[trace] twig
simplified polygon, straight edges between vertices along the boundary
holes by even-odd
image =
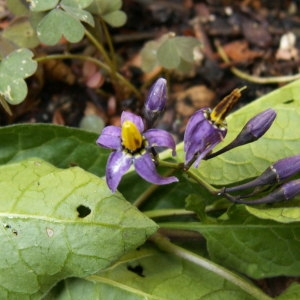
[[[300,79],[300,72],[299,74],[283,76],[265,77],[260,77],[248,74],[242,71],[235,67],[231,67],[230,69],[232,73],[239,77],[248,81],[260,84],[280,83],[293,81],[297,79]],[[218,41],[215,41],[215,43],[218,53],[223,60],[223,61],[227,63],[231,63],[226,53]]]

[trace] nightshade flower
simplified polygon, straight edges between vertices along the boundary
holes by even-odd
[[[212,110],[209,108],[203,108],[195,112],[190,119],[186,127],[184,138],[185,164],[186,166],[190,166],[194,162],[194,166],[197,168],[200,162],[217,144],[221,142],[226,135],[227,131],[227,124],[225,120],[226,115],[241,96],[241,92],[244,88],[239,89],[235,89],[227,96]]]
[[[157,119],[160,116],[164,109],[166,104],[167,98],[167,83],[166,79],[162,78],[160,78],[156,80],[156,81],[149,90],[148,95],[145,102],[144,109],[144,114],[145,118],[149,124],[151,126]]]
[[[121,128],[116,126],[109,126],[105,127],[96,142],[99,146],[114,150],[109,156],[106,168],[106,179],[108,186],[114,193],[123,175],[130,167],[133,164],[137,173],[144,179],[150,183],[161,185],[179,181],[175,176],[163,177],[157,173],[155,164],[153,158],[152,150],[154,146],[170,148],[173,150],[173,155],[175,155],[175,143],[171,135],[166,131],[158,129],[150,129],[144,132],[144,125],[141,117],[129,112],[123,112],[121,116]]]

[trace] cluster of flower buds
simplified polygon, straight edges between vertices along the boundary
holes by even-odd
[[[300,180],[298,179],[287,182],[286,181],[293,176],[300,172],[300,155],[296,155],[290,157],[284,158],[276,162],[270,166],[259,176],[253,180],[249,182],[243,184],[228,188],[223,188],[221,194],[225,195],[228,199],[236,203],[253,204],[272,203],[291,199],[300,193]],[[265,196],[258,199],[252,200],[247,200],[243,199],[256,194],[255,192],[241,196],[233,196],[227,193],[235,192],[264,186],[268,187],[272,187],[280,185],[281,183],[282,185],[276,188]]]

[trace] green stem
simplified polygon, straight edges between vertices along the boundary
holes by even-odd
[[[73,54],[68,53],[64,54],[60,54],[48,55],[44,57],[39,57],[34,59],[38,62],[42,62],[47,60],[56,59],[75,59],[89,61],[94,63],[109,73],[113,72],[112,71],[110,67],[106,64],[102,62],[95,58],[89,56],[83,55]],[[139,98],[141,96],[139,91],[124,77],[120,74],[121,73],[116,72],[115,75],[116,78],[125,85]]]
[[[103,29],[104,33],[108,46],[110,53],[111,60],[112,62],[112,66],[113,70],[115,70],[117,69],[117,65],[115,51],[111,37],[110,33],[109,32],[108,28],[106,24],[102,18],[100,18],[101,25]]]
[[[195,212],[186,210],[184,209],[156,209],[158,210],[143,211],[143,214],[150,218],[167,217],[173,216],[188,215],[195,215]]]
[[[191,169],[185,171],[188,176],[193,179],[198,183],[207,189],[211,194],[215,195],[219,193],[219,190],[215,188],[205,181],[201,176],[193,172]]]
[[[160,186],[161,185],[152,185],[144,191],[133,203],[136,207],[140,207],[149,197],[149,196],[157,190]],[[170,170],[163,175],[166,176],[170,176],[174,171],[175,170]]]
[[[96,48],[102,56],[104,61],[105,61],[108,66],[109,64],[110,69],[113,69],[112,65],[112,61],[111,60],[107,54],[106,50],[105,49],[101,43],[87,30],[85,30],[85,34],[87,37]]]
[[[150,197],[152,193],[153,193],[158,189],[159,185],[152,185],[148,188],[141,194],[139,196],[133,203],[134,206],[139,207]]]
[[[211,261],[193,253],[172,243],[166,238],[162,234],[157,233],[152,235],[149,240],[156,244],[158,248],[166,252],[177,256],[197,265],[222,277],[237,286],[244,291],[253,297],[257,299],[264,300],[271,300],[272,298],[265,294],[258,288],[249,282],[245,279],[230,271],[216,264]]]
[[[239,77],[248,81],[260,84],[281,83],[293,81],[300,78],[300,74],[289,75],[285,76],[280,76],[264,77],[260,77],[248,74],[242,71],[235,67],[231,67],[230,69],[232,73]],[[218,53],[225,63],[230,63],[230,61],[226,53],[221,45],[217,40],[215,43]]]

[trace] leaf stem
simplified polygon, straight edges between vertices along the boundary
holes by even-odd
[[[293,81],[300,78],[300,72],[299,74],[283,76],[262,77],[254,76],[246,73],[242,71],[235,67],[231,67],[230,69],[232,73],[239,77],[248,81],[260,84],[280,83]],[[230,63],[230,61],[226,53],[221,45],[218,41],[215,41],[215,43],[218,53],[225,63]]]
[[[216,264],[211,261],[200,256],[192,252],[178,246],[172,243],[165,237],[159,233],[156,233],[149,238],[158,248],[168,253],[175,255],[184,259],[218,275],[222,277],[237,286],[244,291],[250,295],[257,299],[264,300],[271,300],[272,298],[265,294],[265,293],[245,279],[230,271]]]
[[[155,185],[153,184],[148,188],[141,194],[139,196],[133,203],[136,207],[140,207],[148,198],[151,194],[155,192],[160,186],[161,185]],[[170,176],[174,171],[175,170],[170,170],[163,175],[166,176]]]
[[[42,62],[47,60],[56,59],[75,59],[89,61],[94,63],[100,67],[98,68],[101,68],[110,73],[112,72],[112,71],[111,67],[97,59],[89,56],[84,55],[65,53],[67,54],[58,54],[48,55],[44,57],[39,57],[34,59],[38,62]],[[124,77],[119,73],[115,71],[115,75],[117,79],[125,85],[140,99],[141,95],[139,91]]]

